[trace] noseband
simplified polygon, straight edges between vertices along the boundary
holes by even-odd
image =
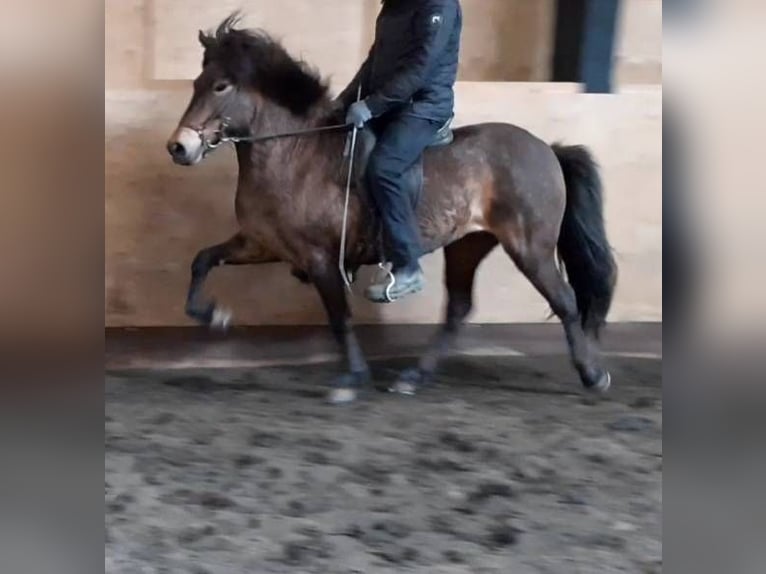
[[[198,128],[193,128],[200,139],[205,154],[217,148],[222,144],[232,140],[225,135],[225,131],[228,126],[229,118],[224,117],[221,121],[218,128],[212,132],[212,137],[215,138],[215,141],[206,135],[206,126],[204,125]]]

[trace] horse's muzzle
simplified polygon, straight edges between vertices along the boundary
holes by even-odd
[[[204,154],[204,146],[200,136],[195,130],[187,127],[179,127],[174,132],[169,139],[167,143],[167,149],[176,164],[188,166],[198,163],[202,158]]]

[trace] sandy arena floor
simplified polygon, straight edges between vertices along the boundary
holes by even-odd
[[[661,573],[662,437],[661,360],[610,358],[614,386],[604,400],[584,395],[567,360],[562,357],[462,357],[447,362],[436,385],[414,399],[373,392],[352,407],[335,408],[322,404],[323,391],[337,369],[332,365],[236,370],[150,371],[110,372],[106,379],[106,571],[110,573],[234,574],[305,573],[338,574],[391,574],[406,571],[434,574],[533,573]],[[373,365],[381,383],[413,361],[389,360]]]

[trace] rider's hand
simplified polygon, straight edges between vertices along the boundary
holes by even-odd
[[[353,125],[358,129],[362,129],[366,123],[372,119],[372,113],[364,100],[356,102],[350,106],[346,115],[346,123]]]

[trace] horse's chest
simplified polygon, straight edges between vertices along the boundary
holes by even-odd
[[[256,241],[284,260],[292,260],[292,252],[284,227],[281,222],[280,208],[272,202],[260,197],[254,197],[254,194],[238,192],[235,203],[236,216],[242,232]]]
[[[304,210],[293,202],[279,200],[278,196],[265,193],[255,193],[245,190],[237,194],[236,203],[236,214],[242,232],[253,239],[283,260],[300,266],[307,255],[306,234],[311,228],[310,222],[306,221]]]

